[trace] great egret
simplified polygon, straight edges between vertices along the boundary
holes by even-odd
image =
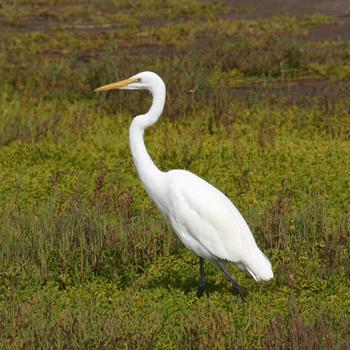
[[[166,88],[162,79],[156,74],[152,72],[142,72],[128,79],[97,88],[95,92],[117,89],[142,89],[150,91],[153,97],[152,105],[149,111],[145,114],[137,116],[132,121],[129,132],[129,137],[132,156],[139,176],[146,191],[166,218],[170,221],[172,227],[183,244],[199,256],[200,272],[199,286],[197,290],[197,296],[201,297],[205,290],[204,258],[212,261],[218,265],[240,296],[244,299],[244,295],[240,286],[231,276],[225,265],[226,260],[235,263],[241,270],[249,272],[256,281],[265,281],[274,278],[270,262],[258,247],[246,222],[234,205],[223,193],[201,178],[185,170],[171,170],[167,172],[160,171],[153,162],[146,149],[143,138],[144,130],[157,122],[163,110],[166,96]]]

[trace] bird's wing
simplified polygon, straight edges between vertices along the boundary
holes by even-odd
[[[255,241],[247,224],[239,212],[229,199],[221,192],[201,178],[187,171],[175,170],[170,172],[169,191],[169,199],[171,202],[171,209],[173,218],[178,226],[183,228],[191,237],[197,241],[215,257],[236,262],[243,261],[246,254],[250,254],[252,250],[256,247]]]

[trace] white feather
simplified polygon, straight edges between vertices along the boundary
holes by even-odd
[[[172,170],[166,174],[168,178],[168,199],[171,209],[169,218],[176,233],[186,246],[202,257],[214,260],[219,259],[231,261],[244,268],[258,281],[271,279],[273,275],[270,262],[259,249],[247,224],[242,216],[233,204],[225,195],[203,179],[187,171],[181,170]]]

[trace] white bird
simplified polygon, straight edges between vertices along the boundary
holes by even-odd
[[[204,259],[209,259],[218,265],[240,296],[244,299],[244,295],[240,286],[229,273],[225,265],[227,261],[235,263],[241,270],[246,271],[257,281],[266,281],[273,278],[271,263],[258,247],[246,222],[234,205],[223,193],[201,178],[192,173],[185,170],[172,170],[165,172],[158,169],[152,160],[146,149],[143,138],[144,130],[157,122],[163,110],[166,96],[166,88],[162,79],[156,74],[152,72],[142,72],[128,79],[96,88],[96,92],[114,89],[142,89],[150,91],[153,97],[152,106],[146,114],[136,116],[132,121],[129,131],[129,137],[132,156],[139,176],[147,192],[161,212],[169,221],[176,234],[186,247],[194,252],[199,256],[200,270],[200,278],[197,293],[198,298],[204,293],[206,285],[204,270]]]

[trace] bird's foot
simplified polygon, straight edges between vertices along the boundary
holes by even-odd
[[[240,287],[239,284],[237,289],[237,286],[234,286],[235,295],[236,294],[238,294],[242,300],[242,301],[246,302],[244,301],[247,301],[247,299],[246,295]]]
[[[206,285],[204,284],[200,284],[197,290],[196,295],[199,298],[201,298],[206,288]]]

